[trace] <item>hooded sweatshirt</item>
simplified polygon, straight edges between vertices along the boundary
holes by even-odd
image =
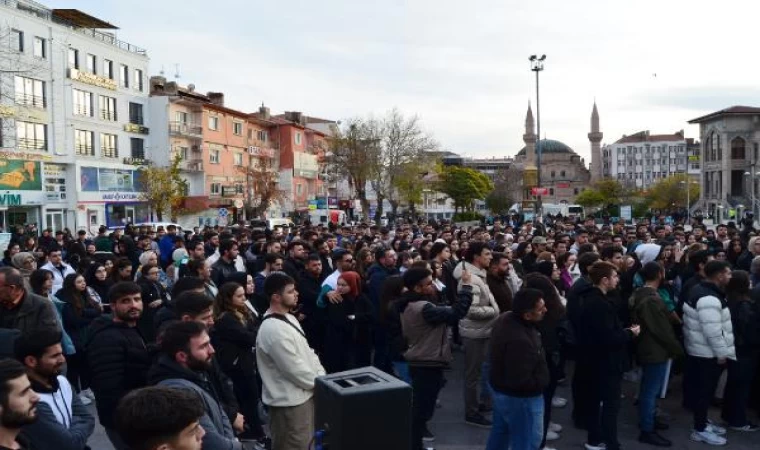
[[[479,268],[470,263],[464,262],[464,268],[472,274],[471,280],[473,301],[466,315],[459,323],[459,327],[460,335],[465,338],[476,339],[484,339],[489,338],[494,324],[500,313],[499,307],[486,281],[487,271]],[[458,280],[458,290],[461,291],[464,285],[461,280],[463,269],[463,264],[458,264],[454,270],[453,274],[455,279]]]

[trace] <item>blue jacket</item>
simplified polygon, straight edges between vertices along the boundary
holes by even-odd
[[[388,277],[399,274],[399,270],[396,268],[387,268],[375,262],[367,271],[367,278],[368,280],[367,285],[370,299],[376,311],[378,311],[383,284]]]
[[[174,248],[174,241],[177,235],[166,234],[160,239],[158,243],[160,254],[160,258],[161,262],[165,264],[172,261],[172,255]]]

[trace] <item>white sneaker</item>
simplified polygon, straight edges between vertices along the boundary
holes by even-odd
[[[719,436],[723,436],[727,433],[726,429],[711,422],[708,422],[705,429],[707,431],[709,431]]]
[[[568,401],[564,398],[554,396],[552,400],[552,406],[558,408],[562,408],[566,406]]]
[[[709,445],[719,446],[726,445],[727,441],[724,437],[718,435],[710,431],[706,427],[705,431],[700,432],[695,430],[691,432],[690,438],[692,441],[705,443]]]
[[[91,400],[95,400],[95,396],[93,392],[90,388],[89,388],[85,390],[81,392],[81,393]]]
[[[543,450],[557,450],[551,447],[546,447],[546,446],[541,449]]]
[[[606,450],[606,445],[605,443],[601,443],[597,445],[591,445],[587,443],[585,444],[584,445],[586,450]]]
[[[79,396],[80,402],[84,405],[86,406],[92,404],[92,400],[82,393],[80,393]]]
[[[547,429],[556,433],[560,433],[563,429],[562,425],[552,422],[551,421]]]
[[[546,436],[546,441],[551,441],[558,440],[560,437],[560,435],[554,431],[548,430]]]

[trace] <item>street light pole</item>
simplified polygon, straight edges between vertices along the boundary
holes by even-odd
[[[539,57],[532,55],[529,59],[531,62],[531,70],[535,72],[536,78],[536,118],[537,130],[536,153],[537,181],[539,189],[542,189],[542,160],[541,137],[540,104],[540,96],[539,73],[544,70],[544,62],[546,58],[545,53]],[[539,190],[536,215],[538,218],[542,213],[542,198],[541,191]]]

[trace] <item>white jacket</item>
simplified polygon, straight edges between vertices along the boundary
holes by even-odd
[[[256,344],[256,358],[263,386],[262,399],[265,405],[277,407],[289,407],[301,405],[310,399],[313,395],[315,380],[318,376],[324,375],[325,371],[315,353],[309,346],[298,320],[290,314],[284,315],[290,324],[286,323],[282,320],[270,316],[271,312],[267,311],[258,333]]]
[[[53,266],[52,263],[48,262],[40,268],[52,272],[53,276],[53,285],[52,289],[50,293],[54,295],[62,288],[65,277],[71,274],[75,274],[76,272],[71,266],[61,261],[62,270]]]
[[[459,323],[459,329],[461,337],[473,339],[484,339],[489,338],[494,324],[500,313],[499,308],[491,291],[486,282],[486,278],[487,274],[486,270],[478,268],[471,263],[465,262],[465,267],[472,276],[470,284],[472,285],[473,299],[470,307],[465,318],[461,319]],[[453,274],[454,278],[458,281],[458,290],[462,289],[462,264],[457,264]]]
[[[730,311],[728,307],[723,307],[721,300],[713,295],[706,295],[698,298],[695,309],[688,302],[684,303],[683,330],[686,350],[688,355],[696,357],[709,358],[724,358],[736,360],[736,356]]]

